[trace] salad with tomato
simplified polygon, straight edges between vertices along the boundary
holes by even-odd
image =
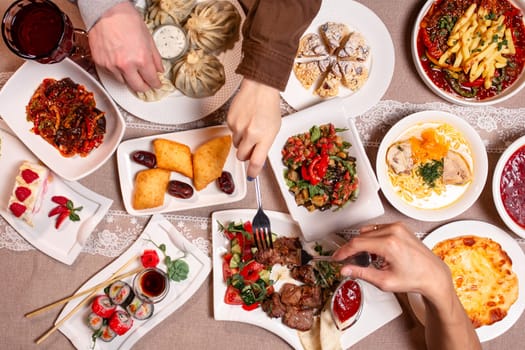
[[[334,207],[338,209],[343,207],[350,201],[356,201],[359,192],[356,165],[356,159],[350,156],[348,151],[351,146],[349,142],[344,141],[338,133],[347,130],[337,128],[330,123],[321,126],[313,125],[308,132],[289,137],[281,151],[283,164],[287,167],[283,173],[290,192],[294,195],[297,206],[304,206],[309,211],[319,210],[323,211]]]
[[[224,302],[230,305],[240,305],[244,309],[249,311],[258,308],[263,300],[269,295],[273,293],[273,282],[270,278],[271,266],[266,266],[256,261],[253,254],[256,250],[253,237],[252,226],[250,220],[245,222],[229,222],[226,227],[219,222],[219,227],[230,242],[230,250],[223,257],[222,263],[223,279],[227,286]]]

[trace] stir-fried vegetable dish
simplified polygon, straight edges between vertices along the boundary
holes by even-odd
[[[306,207],[310,211],[317,209],[324,210],[334,207],[341,208],[350,201],[356,200],[358,196],[358,180],[356,166],[356,159],[347,154],[351,144],[343,140],[337,133],[345,129],[337,129],[332,123],[319,126],[313,126],[308,132],[289,137],[282,150],[282,161],[287,168],[284,174],[289,190],[294,194],[297,205]]]

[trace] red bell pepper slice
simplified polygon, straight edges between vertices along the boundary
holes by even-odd
[[[249,282],[253,283],[257,281],[260,277],[260,276],[259,272],[263,270],[265,266],[262,264],[254,260],[250,262],[245,266],[241,269],[240,274],[243,278],[246,283],[250,283]]]

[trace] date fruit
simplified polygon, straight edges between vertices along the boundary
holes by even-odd
[[[234,182],[231,174],[227,171],[222,171],[221,176],[217,179],[217,183],[221,191],[222,191],[227,194],[231,194],[234,192],[235,188]]]
[[[192,197],[193,193],[193,187],[188,184],[184,182],[176,180],[171,180],[168,184],[167,190],[169,194],[177,198],[186,199]]]
[[[155,168],[156,166],[156,157],[153,153],[145,151],[134,151],[131,156],[133,160],[134,161],[149,168]]]

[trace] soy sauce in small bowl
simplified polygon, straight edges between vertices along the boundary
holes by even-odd
[[[133,286],[135,294],[138,298],[146,302],[153,303],[159,302],[167,295],[169,288],[169,278],[165,272],[157,268],[147,268],[136,275],[133,282]]]

